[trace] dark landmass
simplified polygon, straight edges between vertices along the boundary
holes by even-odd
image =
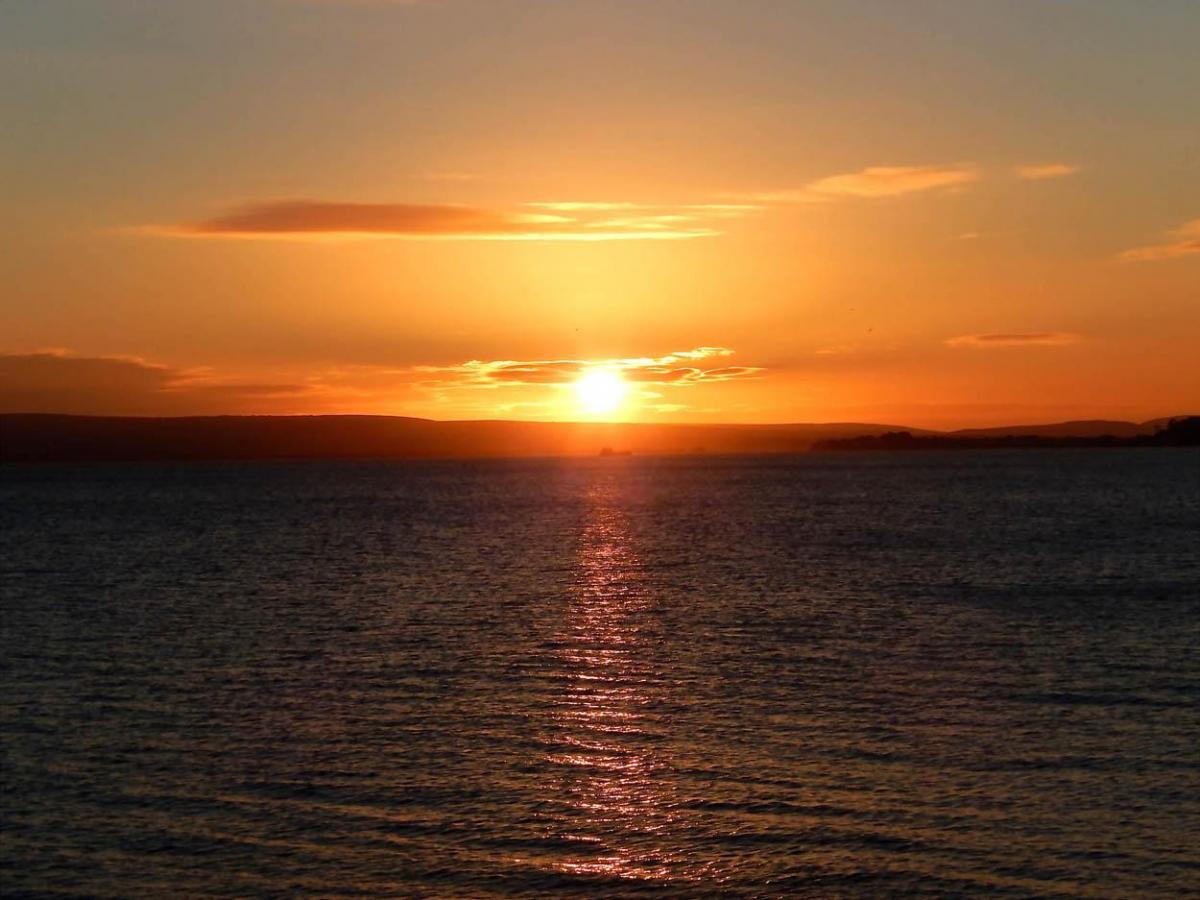
[[[1088,437],[1132,437],[1153,432],[1157,428],[1151,427],[1153,423],[1135,423],[1123,421],[1097,420],[1085,420],[1048,424],[961,429],[950,433],[956,436],[976,438],[1013,436],[1018,435],[1022,436],[1083,438]],[[1158,423],[1164,425],[1171,420],[1163,420]]]
[[[385,416],[251,416],[151,418],[122,418],[34,414],[0,414],[0,462],[298,459],[366,459],[597,456],[607,447],[610,455],[711,453],[718,454],[804,453],[818,440],[876,433],[896,426],[859,423],[761,425],[675,425],[636,423],[572,423],[492,421],[447,421]]]
[[[60,462],[288,459],[375,459],[582,456],[646,454],[787,454],[817,450],[916,449],[956,449],[996,447],[1091,446],[1137,446],[1194,441],[1196,417],[1162,430],[1156,427],[1172,419],[1142,424],[1089,422],[979,430],[941,433],[862,423],[742,425],[480,421],[447,421],[385,416],[252,416],[145,418],[3,413],[0,417],[0,462]],[[1117,434],[1096,434],[1100,426],[1116,426]]]
[[[812,450],[820,452],[851,451],[889,451],[1102,447],[1200,446],[1200,415],[1163,420],[1145,424],[1156,426],[1153,431],[1140,430],[1129,433],[1127,429],[1113,429],[1121,433],[1092,433],[1072,434],[1068,427],[1078,424],[1087,426],[1098,424],[1126,426],[1132,423],[1064,423],[1060,425],[1034,426],[1026,433],[1014,433],[1012,429],[981,429],[960,431],[948,434],[919,435],[908,431],[896,431],[879,434],[825,439],[816,442]]]

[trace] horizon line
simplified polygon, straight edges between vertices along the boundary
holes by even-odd
[[[1062,426],[1066,425],[1106,423],[1143,427],[1157,422],[1200,416],[1200,413],[1175,413],[1142,419],[1104,418],[1076,418],[942,428],[906,425],[893,422],[841,419],[817,421],[745,422],[734,421],[676,422],[614,420],[470,418],[466,419],[435,419],[426,417],[385,413],[226,413],[159,415],[16,411],[0,411],[0,418],[25,417],[151,421],[175,421],[205,419],[287,420],[310,419],[386,419],[441,424],[477,424],[656,427],[678,428],[685,427],[741,427],[780,428],[814,426],[861,426],[945,433],[986,429]]]

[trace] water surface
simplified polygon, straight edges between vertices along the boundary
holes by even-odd
[[[699,896],[1180,896],[1200,882],[1200,453],[1188,449],[569,461],[4,467],[0,472],[2,851],[4,891],[92,895]]]

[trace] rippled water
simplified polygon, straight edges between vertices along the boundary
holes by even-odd
[[[15,467],[1,469],[2,582],[3,891],[125,896],[278,894],[436,896],[859,896],[863,895],[1168,896],[1197,892],[1200,871],[1200,454],[1161,449],[738,459],[602,459],[566,462]]]

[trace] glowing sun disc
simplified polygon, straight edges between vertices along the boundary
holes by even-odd
[[[622,405],[629,387],[617,372],[607,369],[595,369],[583,373],[574,385],[581,408],[591,414],[602,414],[614,412]]]

